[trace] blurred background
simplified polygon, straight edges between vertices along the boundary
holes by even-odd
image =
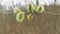
[[[60,0],[0,0],[0,34],[60,34]],[[16,6],[20,7],[25,10],[26,7],[29,2],[33,2],[34,5],[38,5],[36,3],[37,1],[39,6],[40,5],[44,5],[45,11],[45,12],[41,14],[37,14],[33,16],[35,17],[30,21],[26,20],[28,19],[26,17],[23,23],[21,23],[16,21],[15,14],[13,12],[14,7]]]

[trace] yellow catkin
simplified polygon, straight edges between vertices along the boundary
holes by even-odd
[[[36,9],[36,7],[33,3],[30,3],[29,5],[28,3],[27,10],[29,12],[35,13],[34,12]]]
[[[28,14],[27,18],[29,21],[32,20],[33,17],[31,13],[29,14]]]
[[[17,13],[16,16],[16,20],[19,22],[23,22],[24,20],[24,15],[25,13],[21,11],[22,12]]]
[[[22,10],[17,7],[14,8],[14,13],[16,14]]]
[[[45,10],[44,6],[38,6],[37,9],[38,14],[39,13],[43,13]]]

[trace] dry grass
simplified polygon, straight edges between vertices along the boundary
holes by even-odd
[[[55,6],[51,6],[49,7],[45,6],[46,10],[43,14],[34,15],[34,16],[33,20],[29,21],[26,19],[25,19],[23,23],[20,23],[16,21],[15,16],[14,14],[11,14],[12,12],[9,14],[1,14],[0,12],[0,34],[60,34],[60,8],[59,8]]]

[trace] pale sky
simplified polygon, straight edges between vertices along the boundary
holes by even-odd
[[[5,5],[12,5],[12,3],[13,1],[15,5],[19,3],[24,4],[26,3],[25,0],[0,0],[0,4]],[[54,2],[54,0],[39,0],[40,3],[44,3],[45,1],[46,4]],[[32,0],[33,3],[35,4],[36,0]],[[27,0],[27,2],[31,1],[31,0]]]
[[[5,5],[9,5],[10,6],[11,5],[12,7],[12,1],[15,5],[19,3],[24,4],[28,3],[28,2],[32,0],[26,0],[27,1],[23,0],[0,0],[0,4]],[[39,3],[42,4],[50,4],[54,3],[54,0],[39,0]],[[36,1],[36,0],[33,0],[32,1],[35,5]],[[60,0],[56,0],[59,2],[56,3],[60,3]]]
[[[31,1],[31,0],[0,0],[0,4],[6,6],[6,7],[11,6],[13,6],[12,1],[14,4],[15,5],[21,3],[22,6],[27,4],[27,3]],[[49,5],[55,2],[53,1],[55,0],[39,0],[39,4],[43,4],[44,6],[44,4]],[[32,1],[35,5],[36,4],[36,0],[32,0]],[[56,3],[60,3],[60,0],[56,0],[59,2]]]

